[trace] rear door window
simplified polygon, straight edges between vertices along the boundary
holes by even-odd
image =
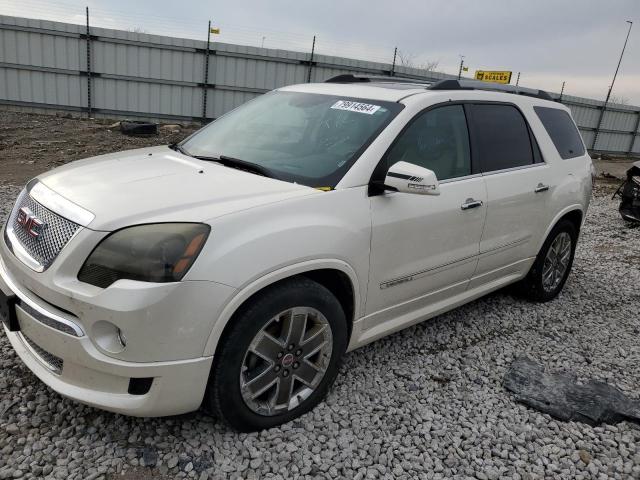
[[[543,107],[535,106],[534,110],[541,121],[543,125],[553,142],[562,159],[568,159],[584,155],[585,151],[581,136],[569,114],[566,111],[555,108]]]
[[[473,104],[472,111],[474,136],[480,162],[480,168],[483,173],[530,165],[535,163],[533,149],[528,127],[522,114],[517,108],[511,105],[497,104]]]

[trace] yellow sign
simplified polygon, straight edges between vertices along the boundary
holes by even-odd
[[[211,33],[216,34],[220,34],[220,29],[218,28],[211,28],[210,31]]]
[[[511,79],[512,72],[508,71],[487,71],[477,70],[475,74],[475,79],[481,81],[497,83],[505,84],[509,84]]]

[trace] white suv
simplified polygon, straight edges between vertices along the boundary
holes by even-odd
[[[0,303],[6,334],[21,359],[42,381],[64,396],[107,410],[135,416],[161,416],[193,411],[202,405],[240,430],[253,430],[276,425],[302,415],[322,399],[335,378],[344,353],[518,281],[527,297],[542,302],[556,297],[567,278],[591,194],[590,159],[567,109],[539,90],[494,91],[499,87],[470,81],[445,81],[431,85],[407,81],[342,75],[324,83],[291,86],[266,94],[232,111],[177,145],[140,149],[78,161],[46,173],[29,182],[17,200],[0,241]]]

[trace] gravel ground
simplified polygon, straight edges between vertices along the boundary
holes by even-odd
[[[325,402],[295,422],[260,433],[239,434],[201,413],[162,419],[135,419],[107,413],[69,401],[48,389],[20,363],[4,335],[0,334],[0,478],[115,479],[206,478],[478,478],[482,479],[593,478],[640,478],[640,427],[630,423],[594,427],[576,423],[563,423],[516,403],[502,385],[502,378],[513,358],[524,353],[553,369],[575,371],[580,379],[596,378],[616,385],[633,398],[640,398],[640,350],[638,346],[640,294],[640,228],[628,228],[617,215],[617,203],[609,199],[611,188],[598,188],[578,248],[572,275],[559,298],[544,305],[532,304],[501,291],[437,318],[388,337],[347,355],[339,378]],[[5,217],[19,188],[5,182],[0,188],[0,217]]]

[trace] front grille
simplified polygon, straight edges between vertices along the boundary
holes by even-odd
[[[31,349],[42,363],[50,369],[53,373],[60,374],[63,368],[63,360],[60,358],[48,352],[39,346],[23,333],[21,335],[25,342]]]
[[[63,248],[81,227],[77,224],[53,212],[32,199],[26,190],[23,190],[17,200],[8,222],[15,236],[30,256],[46,269],[50,266]],[[41,234],[36,237],[31,236],[18,222],[18,212],[22,207],[26,207],[45,224]]]
[[[85,263],[78,274],[78,279],[83,282],[102,288],[107,288],[119,279],[120,279],[121,272],[109,268],[101,265],[91,264]]]

